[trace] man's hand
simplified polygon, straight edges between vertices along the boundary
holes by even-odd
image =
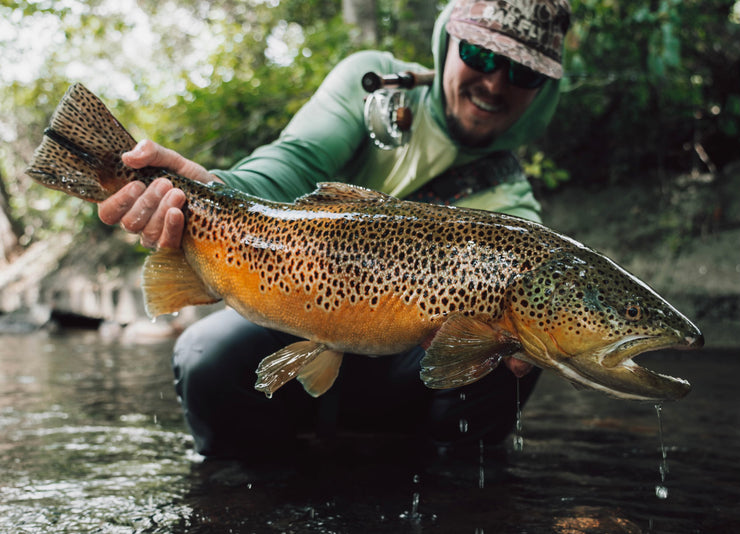
[[[129,183],[116,193],[98,205],[98,215],[104,223],[111,225],[120,223],[126,231],[139,234],[142,245],[149,248],[165,247],[176,248],[180,246],[184,225],[184,216],[181,209],[185,202],[185,194],[179,189],[174,188],[170,181],[164,178],[159,178],[146,187],[140,182]],[[148,166],[161,167],[188,178],[206,183],[219,179],[201,166],[185,158],[176,152],[144,139],[133,150],[122,155],[123,164],[136,169]]]
[[[533,367],[533,365],[513,357],[505,357],[503,360],[505,365],[513,374],[519,378],[523,377],[531,371]]]

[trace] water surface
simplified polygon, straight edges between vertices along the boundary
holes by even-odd
[[[341,436],[332,442],[307,442],[305,455],[278,466],[248,467],[237,463],[205,461],[192,451],[192,442],[182,423],[169,369],[170,342],[148,345],[124,345],[104,341],[91,332],[59,335],[0,336],[0,532],[193,533],[221,532],[290,533],[551,533],[740,533],[740,387],[740,360],[736,352],[685,352],[643,357],[649,367],[689,379],[695,387],[687,399],[663,406],[663,431],[667,451],[666,500],[656,497],[661,456],[655,408],[650,404],[614,400],[597,393],[581,391],[546,373],[523,414],[523,451],[474,443],[467,454],[422,462],[404,439],[392,436]]]

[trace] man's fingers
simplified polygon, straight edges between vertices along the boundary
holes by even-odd
[[[156,165],[158,159],[162,159],[159,155],[159,151],[165,149],[151,140],[142,140],[130,151],[122,154],[122,162],[128,166],[136,169],[148,166],[164,166],[160,164]]]
[[[181,244],[184,228],[184,213],[178,208],[170,208],[167,212],[165,218],[165,222],[159,243],[159,248],[178,248]]]
[[[112,225],[118,224],[139,198],[146,191],[146,186],[140,182],[136,181],[128,184],[113,195],[98,205],[98,211],[99,217],[105,224]]]
[[[533,367],[533,365],[513,357],[504,358],[504,363],[509,370],[516,376],[519,378],[523,377],[531,371]]]
[[[145,228],[156,211],[165,194],[173,187],[169,180],[161,178],[154,181],[139,198],[135,201],[133,205],[121,219],[124,229],[132,233],[139,233]]]
[[[182,234],[182,228],[168,228],[168,224],[167,215],[170,210],[180,211],[185,202],[185,195],[180,189],[170,189],[163,197],[156,210],[152,215],[145,227],[141,232],[141,244],[148,248],[154,248],[157,246],[167,246],[171,248],[179,246],[179,240]],[[181,216],[180,227],[183,225],[184,217]],[[166,241],[166,245],[161,244],[163,239]],[[178,241],[174,245],[170,244],[175,240]]]
[[[128,166],[134,168],[140,168],[148,166],[164,168],[182,176],[198,181],[206,183],[218,179],[199,164],[189,160],[173,150],[161,146],[150,140],[143,140],[137,144],[135,148],[129,152],[122,154],[122,161]]]

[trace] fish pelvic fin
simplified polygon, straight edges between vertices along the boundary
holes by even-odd
[[[338,375],[340,366],[343,358],[343,354],[329,349],[323,344],[310,341],[300,341],[287,346],[280,350],[264,358],[260,363],[256,372],[258,376],[255,389],[264,393],[270,399],[275,391],[291,380],[297,377],[307,392],[314,397],[318,397],[330,389]]]
[[[138,180],[148,184],[157,176],[163,176],[167,174],[164,170],[151,167],[137,170],[125,166],[121,159],[121,154],[132,149],[137,143],[97,96],[78,83],[71,86],[61,100],[52,116],[49,127],[45,131],[42,143],[36,150],[26,171],[29,176],[40,184],[92,202],[101,202],[131,181]]]
[[[338,376],[341,364],[343,360],[343,353],[330,350],[325,350],[301,369],[297,377],[298,381],[303,385],[305,391],[315,398],[319,397],[331,388]]]
[[[186,306],[193,305],[209,304],[219,301],[219,297],[210,292],[189,264],[182,249],[162,248],[149,255],[145,260],[142,272],[142,288],[146,311],[149,317],[156,317],[163,314],[174,313]]]
[[[495,369],[503,358],[517,352],[522,346],[509,332],[491,324],[460,314],[451,314],[434,336],[425,356],[421,361],[421,378],[427,387],[434,389],[454,388],[469,384],[483,377]]]

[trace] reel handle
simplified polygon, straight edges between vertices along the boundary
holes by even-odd
[[[391,88],[410,89],[422,85],[431,85],[435,75],[434,71],[416,72],[407,71],[393,74],[381,75],[371,71],[364,74],[361,81],[364,91],[371,93],[382,88]]]

